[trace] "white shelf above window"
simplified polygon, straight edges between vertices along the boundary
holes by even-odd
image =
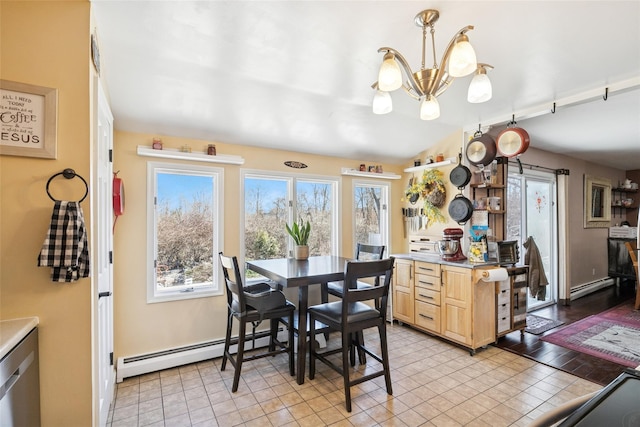
[[[402,176],[392,173],[380,173],[361,171],[355,169],[347,168],[342,168],[342,175],[354,176],[361,177],[383,179],[400,179]]]
[[[404,169],[404,172],[409,172],[407,173],[422,171],[426,169],[436,168],[448,165],[450,165],[456,162],[456,158],[448,158],[443,161],[411,167]]]
[[[221,154],[217,155],[209,155],[204,153],[182,152],[177,149],[163,148],[162,150],[158,150],[145,146],[137,146],[137,155],[144,156],[155,157],[173,159],[199,161],[204,162],[240,165],[244,164],[244,158],[234,155],[225,155]]]

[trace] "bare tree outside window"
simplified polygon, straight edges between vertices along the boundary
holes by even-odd
[[[285,224],[295,221],[308,221],[312,224],[309,242],[311,256],[331,254],[334,243],[335,190],[334,183],[320,180],[308,180],[286,177],[248,175],[244,177],[245,239],[245,260],[281,258],[290,256],[290,238],[286,231]],[[256,277],[255,273],[246,270],[247,277]],[[296,198],[292,200],[293,189],[295,189]]]
[[[380,236],[381,232],[381,188],[368,186],[356,186],[354,192],[355,242],[367,244],[381,244],[371,240],[376,240],[376,236]]]
[[[148,205],[149,223],[148,234],[150,241],[148,254],[149,260],[148,301],[155,302],[211,295],[218,292],[216,255],[220,244],[219,228],[221,223],[222,208],[220,202],[222,191],[221,181],[222,171],[218,169],[193,166],[172,165],[149,162],[148,169],[149,188],[153,190],[148,192]]]

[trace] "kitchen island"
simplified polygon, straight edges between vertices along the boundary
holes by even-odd
[[[448,340],[468,348],[472,355],[480,348],[496,341],[496,282],[482,280],[486,271],[500,267],[494,262],[479,264],[462,261],[447,261],[436,255],[411,253],[405,254],[392,254],[395,258],[392,296],[393,318],[400,323],[405,323],[425,332]]]

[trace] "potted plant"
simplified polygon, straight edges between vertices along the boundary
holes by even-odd
[[[311,227],[309,221],[307,221],[306,224],[294,222],[291,227],[286,223],[286,229],[289,234],[293,239],[296,245],[294,249],[294,259],[305,260],[309,257],[309,252],[308,241]]]

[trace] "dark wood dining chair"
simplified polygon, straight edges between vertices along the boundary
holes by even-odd
[[[356,247],[355,260],[361,261],[368,260],[382,260],[385,249],[385,245],[372,245],[357,243]],[[322,303],[328,302],[328,295],[332,295],[342,299],[343,293],[343,284],[342,280],[337,282],[329,282],[326,287],[327,296],[322,298]],[[370,287],[372,285],[358,280],[357,285],[358,288]]]
[[[242,278],[236,257],[224,256],[222,251],[219,256],[226,285],[226,290],[228,310],[227,325],[224,349],[221,370],[225,370],[228,359],[235,368],[232,388],[232,392],[237,392],[242,366],[244,362],[284,353],[288,354],[290,375],[295,375],[294,358],[294,333],[293,328],[288,327],[288,341],[286,345],[277,338],[279,324],[293,325],[295,305],[282,297],[282,305],[271,308],[259,310],[247,303],[248,297],[245,293],[250,289],[243,286]],[[255,350],[256,329],[263,320],[269,320],[270,324],[268,349],[259,353],[255,353],[250,356],[245,356],[245,343],[248,337],[253,343],[250,350]],[[234,317],[239,323],[239,330],[237,339],[232,339],[232,326]],[[252,289],[260,289],[260,285],[263,285],[261,294],[273,292],[268,284],[250,285]],[[237,352],[235,357],[231,354],[230,346],[237,343]],[[252,326],[251,336],[247,337],[246,329],[249,322]]]
[[[355,260],[359,261],[370,260],[379,260],[383,258],[385,247],[384,245],[372,245],[360,243],[357,243],[356,247]],[[330,282],[321,288],[321,301],[324,303],[328,302],[328,296],[331,295],[341,299],[343,295],[343,281],[338,281],[336,282]],[[356,285],[358,289],[364,289],[373,285],[362,281],[357,281]],[[360,351],[359,354],[359,364],[366,364],[366,356],[364,352]],[[359,334],[357,336],[353,337],[354,343],[359,342],[363,345],[364,341],[363,335]],[[352,346],[350,353],[351,366],[355,366],[355,353]],[[379,278],[374,278],[374,284],[378,284]]]
[[[637,246],[634,241],[633,245],[631,242],[625,242],[625,246],[629,253],[636,275],[636,296],[634,306],[636,310],[640,309],[640,277],[638,265],[638,256],[637,254],[638,250]]]
[[[315,333],[313,326],[316,320],[328,326],[330,330],[341,332],[341,348],[319,351],[316,344],[312,339],[309,354],[309,378],[314,380],[316,369],[316,360],[319,360],[343,376],[346,410],[352,412],[350,387],[384,375],[387,393],[391,396],[392,392],[386,331],[386,309],[394,262],[394,257],[385,259],[368,261],[350,261],[346,263],[342,300],[315,305],[309,308],[311,334]],[[381,369],[371,372],[369,366],[364,370],[362,375],[351,377],[350,370],[350,348],[353,344],[353,337],[372,327],[377,327],[380,341],[380,355],[360,343],[354,343],[358,348],[381,364]],[[355,286],[360,278],[384,278],[375,285],[360,289]],[[342,362],[340,366],[335,363],[328,357],[341,352]],[[378,303],[375,308],[364,302],[377,299]]]

